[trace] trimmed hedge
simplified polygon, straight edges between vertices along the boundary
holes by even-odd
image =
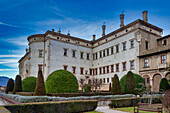
[[[17,112],[22,113],[66,113],[79,112],[83,112],[92,111],[96,109],[97,107],[97,105],[98,101],[95,101],[89,100],[87,101],[74,101],[58,102],[47,102],[31,103],[24,104],[8,105],[4,106],[5,108],[9,110],[13,113],[19,113]]]
[[[14,95],[16,92],[22,92],[22,85],[21,76],[19,75],[17,75],[15,79],[15,82],[13,91]]]
[[[116,108],[127,107],[131,107],[138,104],[139,102],[144,103],[148,103],[148,98],[144,97],[146,98],[129,98],[115,99],[111,100],[111,103],[108,105],[112,108]],[[159,98],[155,98],[157,97],[153,98],[152,99],[152,104],[162,103],[161,99]]]
[[[168,80],[166,78],[162,78],[160,83],[159,90],[160,92],[164,91],[163,92],[169,89],[170,89],[170,87],[168,83]]]
[[[38,73],[37,82],[36,83],[36,87],[34,92],[34,96],[42,96],[46,94],[44,80],[44,78],[41,70],[39,70]]]
[[[37,78],[35,77],[28,77],[22,80],[22,88],[24,92],[34,92],[36,85]]]
[[[49,93],[74,93],[78,92],[78,82],[76,77],[70,72],[66,70],[58,70],[53,72],[52,72],[48,77],[45,84],[46,88],[46,92]]]
[[[14,86],[14,82],[12,78],[11,77],[8,81],[6,88],[5,94],[6,93],[7,93],[11,91],[13,91]]]
[[[133,73],[135,80],[135,84],[137,89],[143,87],[138,83],[142,83],[145,84],[145,81],[144,80],[140,75]],[[124,95],[125,93],[125,80],[127,75],[124,75],[120,80],[121,90]],[[139,91],[138,93],[140,93]],[[141,90],[141,92],[142,92],[142,91]]]
[[[111,93],[112,91],[114,95],[118,95],[123,94],[121,92],[121,88],[118,75],[116,74],[115,73],[112,84]]]

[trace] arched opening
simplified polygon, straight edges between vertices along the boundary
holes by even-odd
[[[159,88],[160,82],[162,78],[163,77],[159,74],[155,74],[153,77],[153,86],[152,84],[153,88],[154,93],[155,92],[159,92]]]
[[[170,80],[170,72],[166,74],[165,77],[167,80]]]
[[[145,75],[143,76],[146,86],[150,85],[150,79],[149,75]]]

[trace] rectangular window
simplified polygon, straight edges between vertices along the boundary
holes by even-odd
[[[64,49],[64,56],[67,56],[67,49]]]
[[[111,47],[111,54],[114,54],[114,47]]]
[[[102,68],[100,66],[99,71],[99,73],[102,74]]]
[[[119,72],[119,64],[116,64],[116,72]]]
[[[103,50],[103,57],[105,57],[105,50]]]
[[[109,78],[107,78],[107,83],[109,83]]]
[[[123,51],[127,50],[126,49],[126,42],[124,42],[123,45]]]
[[[107,56],[109,56],[109,49],[107,49]]]
[[[38,70],[42,70],[41,71],[43,70],[43,65],[38,65]]]
[[[93,60],[95,60],[95,54],[93,54]]]
[[[103,78],[103,83],[105,83],[105,78]]]
[[[149,67],[148,62],[148,58],[144,59],[144,67]]]
[[[103,74],[105,74],[105,67],[103,67]]]
[[[109,73],[109,66],[107,66],[107,73]]]
[[[72,53],[72,57],[75,57],[75,52],[77,51],[73,50]]]
[[[126,62],[124,62],[122,63],[123,67],[123,71],[126,71]]]
[[[91,84],[91,79],[89,79],[88,83]]]
[[[87,60],[89,60],[89,53],[87,53]]]
[[[63,65],[64,70],[67,70],[68,65],[67,67],[67,65]]]
[[[89,69],[90,73],[91,76],[92,74],[92,69]]]
[[[111,65],[111,72],[114,72],[114,65]]]
[[[39,57],[43,57],[43,50],[39,50]]]
[[[166,57],[167,56],[163,55],[161,57],[161,61],[162,65],[164,63],[166,63]]]
[[[147,79],[147,84],[151,83],[150,82],[150,79],[148,77]]]
[[[93,75],[95,75],[95,69],[91,69],[93,70]]]
[[[98,59],[98,57],[97,52],[95,56],[96,56],[96,59]]]
[[[130,61],[130,69],[133,70],[134,68],[134,61]]]
[[[80,58],[83,59],[83,52],[80,52]]]
[[[100,51],[100,58],[102,58],[102,51]]]
[[[131,40],[130,43],[130,47],[133,48],[134,48],[134,40]]]
[[[163,40],[163,46],[167,45],[167,40]]]
[[[80,74],[84,74],[84,68],[82,67],[80,67]]]
[[[149,42],[147,41],[145,41],[145,48],[148,49],[149,49]]]
[[[119,45],[116,45],[116,53],[120,52],[119,51]]]
[[[97,74],[98,69],[96,67],[95,71],[96,73],[95,72],[96,76],[98,73]]]
[[[72,67],[73,71],[73,74],[77,73],[76,72],[76,67]]]

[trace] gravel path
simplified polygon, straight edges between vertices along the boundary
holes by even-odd
[[[95,111],[106,113],[129,113],[127,112],[119,111],[111,109],[107,106],[105,107],[97,107]]]
[[[0,106],[5,105],[0,97]]]

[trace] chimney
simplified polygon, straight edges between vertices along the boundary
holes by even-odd
[[[67,35],[70,36],[70,31],[69,29]]]
[[[124,15],[122,11],[122,15],[121,13],[120,18],[121,22],[120,27],[123,27],[124,25]]]
[[[143,11],[143,21],[148,22],[148,11]]]
[[[105,27],[105,23],[104,21],[102,28],[102,33],[103,31],[102,36],[105,36],[105,31],[106,25]]]
[[[93,41],[95,41],[95,39],[96,35],[94,33],[93,35]]]
[[[52,29],[52,32],[54,32],[54,29]]]
[[[56,32],[60,34],[61,32],[60,28],[61,29],[60,27],[59,30]]]

